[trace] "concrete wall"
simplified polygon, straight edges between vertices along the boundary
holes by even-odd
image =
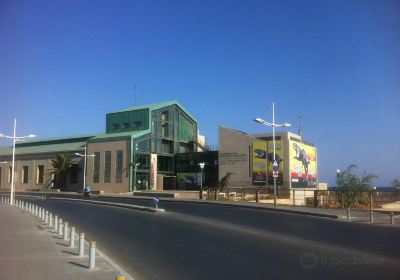
[[[129,176],[130,150],[130,141],[108,141],[110,142],[89,143],[88,146],[87,154],[90,155],[96,152],[100,152],[100,158],[99,183],[93,183],[94,163],[94,158],[89,156],[87,164],[87,169],[86,184],[91,186],[92,190],[99,191],[103,191],[106,193],[124,193],[129,192]],[[117,153],[118,149],[123,151],[122,178],[122,182],[117,184],[116,179],[116,163]],[[111,178],[110,183],[104,183],[105,159],[105,152],[110,150],[111,154]]]

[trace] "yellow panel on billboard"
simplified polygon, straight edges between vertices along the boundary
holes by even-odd
[[[317,177],[317,156],[316,147],[312,146],[299,142],[293,141],[289,141],[290,168],[291,180],[292,187],[316,187]]]
[[[265,141],[257,141],[252,143],[252,167],[253,183],[258,184],[266,184],[267,180],[267,142]]]

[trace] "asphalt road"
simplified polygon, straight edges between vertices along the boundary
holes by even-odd
[[[400,279],[400,229],[397,227],[350,223],[328,219],[261,210],[168,201],[162,201],[160,206],[166,208],[167,213],[151,213],[112,207],[58,200],[47,199],[34,201],[76,226],[79,232],[84,231],[88,239],[97,241],[97,246],[136,279],[315,279]],[[142,204],[148,204],[148,200],[142,200]]]

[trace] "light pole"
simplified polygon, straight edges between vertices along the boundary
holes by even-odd
[[[137,189],[137,178],[136,175],[137,177],[137,172],[138,166],[142,163],[136,163],[134,166],[134,191],[138,190]]]
[[[13,139],[13,143],[12,162],[12,166],[11,183],[10,204],[13,205],[14,203],[14,184],[15,162],[15,148],[16,140],[21,140],[25,138],[31,138],[36,137],[36,136],[32,134],[25,136],[17,137],[16,134],[16,119],[14,119],[14,127],[13,136],[9,136],[2,134],[0,134],[0,137],[4,138]]]
[[[201,162],[198,164],[201,170],[201,177],[200,184],[201,182],[200,191],[200,195],[199,197],[201,201],[203,198],[203,172],[205,164],[204,162]]]
[[[90,157],[95,157],[95,155],[94,154],[88,155],[87,154],[87,147],[85,144],[84,153],[83,155],[79,153],[75,153],[75,155],[79,156],[84,158],[84,168],[83,185],[83,193],[86,186],[86,176],[87,162],[87,158]]]
[[[273,136],[273,166],[277,166],[276,159],[275,139],[275,127],[289,127],[292,125],[288,123],[280,124],[276,124],[275,122],[275,118],[274,101],[272,104],[272,123],[266,121],[260,118],[256,118],[254,121],[261,124],[272,127]],[[274,206],[276,209],[277,205],[277,201],[276,174],[273,174],[273,178],[274,186],[273,190],[274,194]]]

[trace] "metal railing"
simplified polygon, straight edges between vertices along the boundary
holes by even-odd
[[[278,188],[277,193],[278,199],[277,203],[281,205],[289,205],[315,207],[330,208],[358,208],[361,210],[368,210],[374,208],[383,208],[388,204],[398,202],[400,208],[400,190],[326,190],[302,189],[286,189]],[[218,200],[265,203],[273,203],[273,190],[269,187],[265,188],[249,187],[229,187],[217,191],[214,189],[209,189],[204,199],[213,200]]]

